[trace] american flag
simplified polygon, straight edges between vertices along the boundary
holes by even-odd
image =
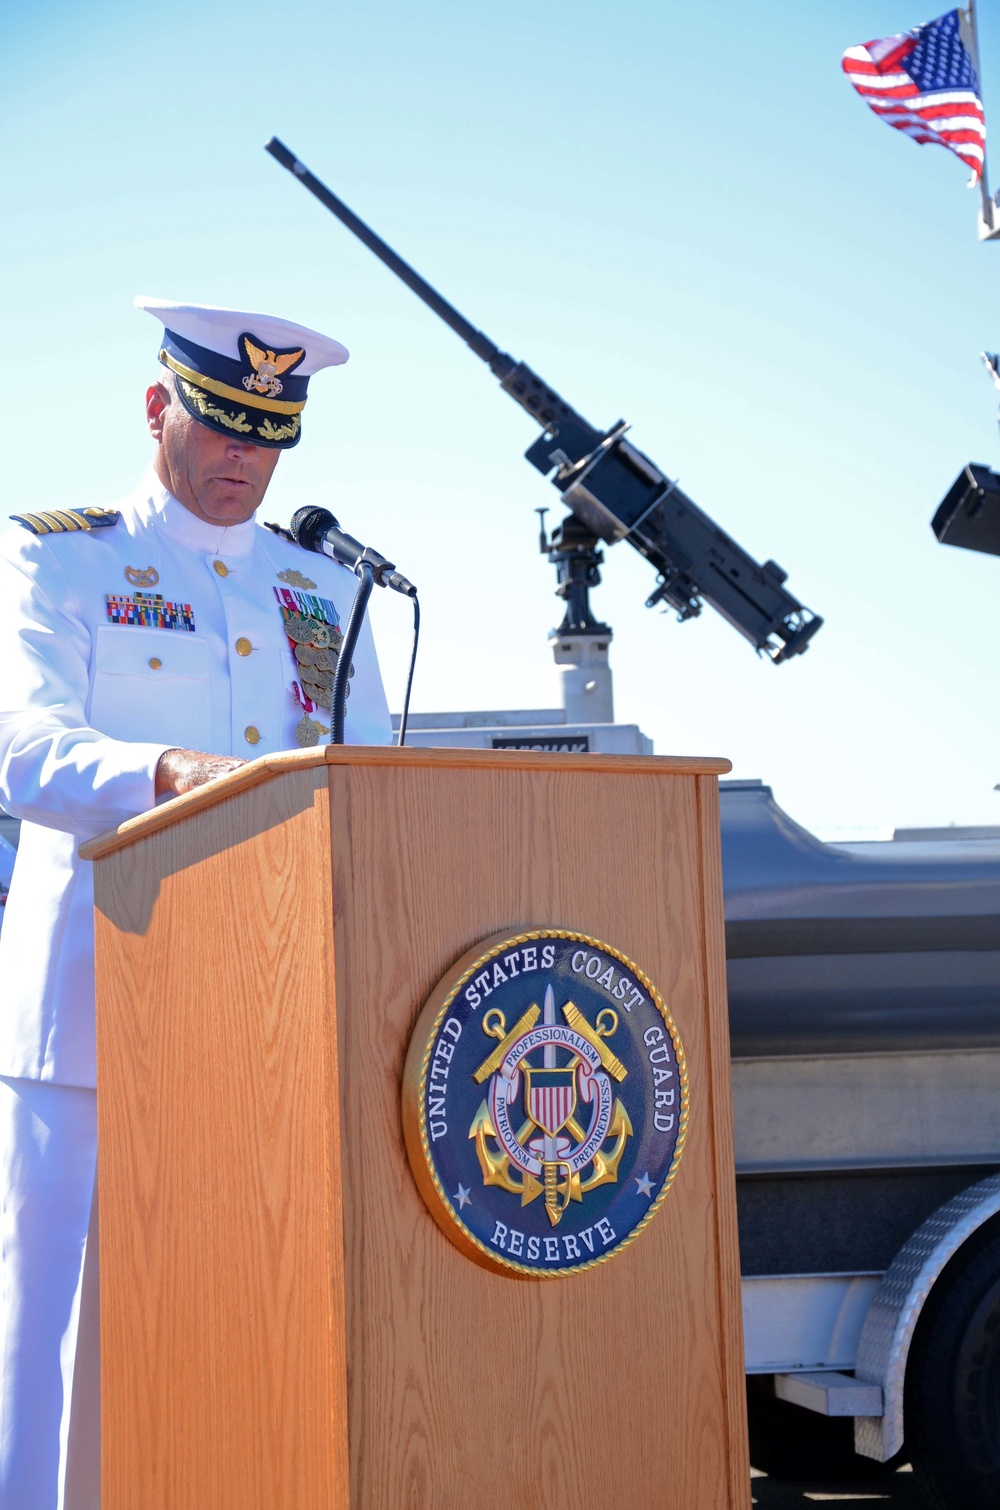
[[[844,55],[842,66],[856,90],[885,122],[921,143],[937,143],[954,152],[972,171],[971,186],[978,182],[983,170],[985,146],[985,121],[978,77],[971,53],[972,34],[964,29],[961,12],[957,9],[911,31],[850,48]]]

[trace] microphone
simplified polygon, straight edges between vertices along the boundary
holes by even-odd
[[[417,590],[409,580],[395,569],[395,565],[370,547],[366,547],[341,528],[338,521],[327,509],[306,506],[296,511],[290,523],[290,532],[294,541],[305,549],[327,555],[359,576],[362,565],[370,565],[376,583],[383,587],[389,587],[411,598],[416,598]]]

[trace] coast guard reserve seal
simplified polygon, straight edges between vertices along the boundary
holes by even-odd
[[[539,928],[489,939],[458,961],[432,994],[414,1030],[403,1078],[403,1126],[410,1163],[424,1199],[442,1230],[466,1255],[485,1267],[524,1277],[555,1277],[575,1273],[610,1258],[632,1241],[655,1214],[671,1185],[681,1156],[688,1122],[688,1080],[683,1048],[666,1005],[646,975],[619,950],[581,933]]]

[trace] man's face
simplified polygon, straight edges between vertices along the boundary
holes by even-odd
[[[180,503],[201,520],[223,527],[249,520],[262,501],[280,453],[278,449],[259,446],[223,434],[193,419],[168,385],[157,382],[148,389],[146,397],[147,423],[156,444],[154,464],[158,477]]]

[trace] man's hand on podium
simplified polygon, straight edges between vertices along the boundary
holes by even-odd
[[[167,751],[159,758],[155,774],[155,793],[157,797],[164,795],[181,795],[209,781],[225,775],[246,763],[242,758],[216,755],[187,749],[176,748]]]

